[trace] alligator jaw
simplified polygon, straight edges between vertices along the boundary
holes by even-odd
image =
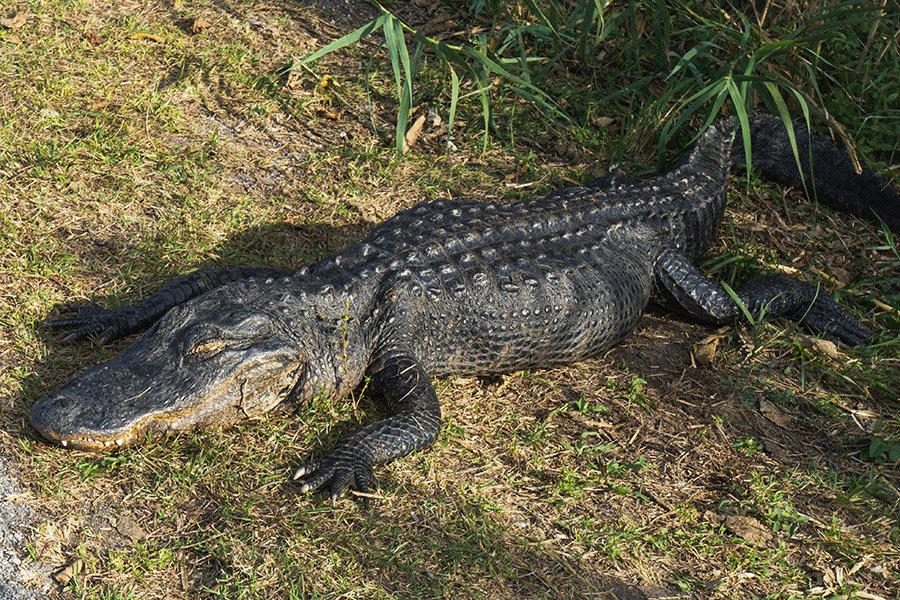
[[[126,437],[120,437],[113,440],[108,439],[104,440],[88,438],[74,438],[70,440],[63,439],[59,440],[59,444],[63,447],[94,452],[99,452],[107,450],[112,450],[130,443],[134,436],[130,435]]]
[[[41,433],[43,437],[49,441],[56,443],[65,448],[93,452],[102,452],[115,450],[132,444],[139,435],[130,432],[126,433],[121,436],[113,438],[89,437],[73,437],[67,438],[61,437],[57,437],[44,429]]]
[[[93,452],[107,452],[128,446],[155,433],[159,434],[184,428],[176,426],[178,419],[174,414],[156,413],[149,413],[126,425],[115,429],[82,423],[75,427],[66,427],[68,420],[64,416],[64,407],[71,402],[60,394],[44,396],[33,406],[29,418],[32,425],[44,438],[65,448]],[[231,422],[236,419],[226,419],[223,415],[229,411],[223,407],[222,421]]]
[[[145,415],[114,414],[115,406],[128,405],[125,401],[107,405],[99,398],[95,399],[79,394],[79,389],[71,389],[71,385],[56,393],[43,397],[33,405],[29,418],[31,424],[44,438],[65,448],[95,452],[111,451],[131,444],[148,434],[173,429],[174,415],[152,409],[152,399],[148,403]],[[81,376],[89,382],[92,378],[92,369]]]

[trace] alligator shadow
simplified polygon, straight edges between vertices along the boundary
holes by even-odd
[[[360,502],[343,501],[337,508],[329,510],[327,496],[299,494],[299,485],[287,482],[272,492],[296,497],[298,508],[323,524],[306,522],[305,530],[323,528],[322,536],[333,547],[353,547],[354,558],[360,566],[357,585],[362,589],[375,588],[401,597],[416,589],[415,597],[452,597],[453,571],[482,572],[485,564],[497,563],[506,565],[487,579],[475,579],[474,598],[488,590],[488,597],[608,598],[612,600],[644,600],[651,597],[675,595],[677,590],[654,585],[647,586],[602,573],[603,562],[577,558],[567,553],[561,540],[552,538],[560,532],[541,530],[537,518],[526,508],[498,511],[493,499],[471,489],[460,490],[435,483],[415,483],[409,488],[382,471],[380,481],[381,489],[400,495],[411,494],[428,496],[421,511],[409,512],[409,504],[401,500],[395,507],[386,500],[378,500],[368,509]],[[200,593],[206,585],[228,575],[232,567],[226,562],[206,563],[206,568],[195,579],[191,593]],[[223,524],[222,512],[214,507],[198,524],[213,535]],[[327,522],[339,520],[348,525],[335,532]],[[293,533],[286,528],[277,534],[289,538]],[[396,549],[397,554],[390,562],[384,559]],[[197,553],[197,563],[203,563],[204,555]],[[301,568],[297,574],[301,581],[305,575]],[[333,510],[333,516],[322,513]]]

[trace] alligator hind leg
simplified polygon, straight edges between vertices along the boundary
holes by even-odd
[[[853,346],[864,344],[873,334],[835,302],[820,288],[783,275],[776,275],[753,280],[737,288],[735,292],[748,312],[755,318],[784,315],[795,319],[811,331]],[[738,319],[742,313],[741,308],[721,286],[709,280],[696,269],[687,258],[676,251],[668,250],[663,253],[657,261],[655,268],[657,278],[686,311],[700,320],[716,324],[723,324]]]
[[[251,277],[275,277],[287,275],[289,271],[265,268],[243,267],[228,267],[197,271],[173,280],[147,299],[135,305],[110,309],[94,306],[80,306],[64,307],[63,311],[74,315],[48,321],[47,326],[54,328],[75,328],[72,332],[64,337],[62,341],[73,341],[95,336],[103,344],[146,329],[172,308],[221,285]]]
[[[348,487],[366,493],[375,487],[374,466],[381,465],[430,445],[437,437],[441,417],[438,399],[427,374],[415,358],[402,351],[388,351],[380,354],[372,363],[368,372],[371,377],[371,384],[397,411],[394,415],[364,427],[339,444],[335,450],[323,459],[305,464],[295,472],[293,479],[305,478],[301,488],[302,493],[314,491],[328,484],[333,503]]]

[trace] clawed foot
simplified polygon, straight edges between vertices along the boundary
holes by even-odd
[[[364,448],[351,448],[344,444],[326,458],[308,463],[297,469],[293,476],[293,480],[305,478],[300,488],[301,493],[313,492],[328,484],[332,504],[349,488],[369,495],[377,487],[372,467],[372,462]],[[369,507],[369,498],[363,495],[363,505]]]
[[[821,291],[813,303],[802,317],[802,324],[817,334],[830,339],[841,342],[851,347],[865,345],[874,333],[860,323],[826,294]]]
[[[74,330],[62,338],[63,342],[79,341],[88,338],[96,338],[101,345],[124,337],[137,327],[137,320],[133,309],[126,308],[108,309],[93,305],[69,305],[62,308],[62,314],[71,314],[71,316],[48,320],[47,326],[54,329],[74,328]]]

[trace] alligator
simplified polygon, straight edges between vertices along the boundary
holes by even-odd
[[[817,286],[781,274],[754,279],[730,292],[705,277],[693,263],[713,240],[724,213],[726,180],[735,157],[734,120],[729,118],[712,125],[678,163],[663,175],[640,182],[615,175],[587,185],[558,190],[544,197],[509,204],[466,199],[433,201],[396,214],[356,245],[297,271],[235,266],[198,271],[175,280],[143,302],[123,308],[84,307],[49,324],[75,329],[66,339],[97,338],[105,343],[146,329],[144,335],[113,358],[86,371],[55,392],[36,401],[29,422],[46,439],[66,447],[94,451],[116,449],[155,434],[258,417],[288,399],[303,403],[321,394],[338,400],[364,383],[390,406],[390,416],[358,429],[321,458],[300,466],[294,474],[302,492],[327,490],[333,501],[349,489],[365,495],[375,487],[374,468],[431,444],[438,434],[442,410],[430,379],[456,374],[484,376],[570,363],[601,354],[621,341],[636,327],[651,297],[668,296],[694,317],[706,323],[723,324],[740,320],[743,314],[788,317],[812,331],[851,346],[864,344],[873,334]],[[768,152],[781,152],[781,160],[793,160],[786,137],[778,144],[760,133]],[[846,158],[838,167],[852,169]]]

